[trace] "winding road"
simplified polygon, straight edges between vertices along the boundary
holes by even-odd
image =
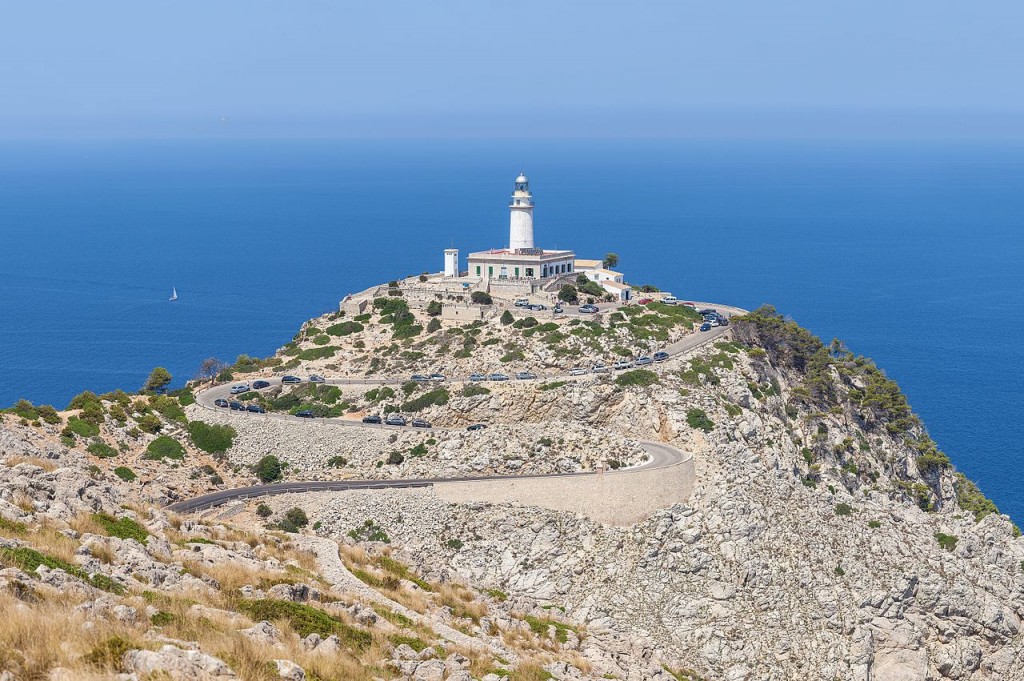
[[[690,453],[660,442],[640,441],[650,458],[643,464],[613,471],[588,471],[527,475],[515,475],[371,480],[367,479],[291,482],[278,483],[223,490],[169,504],[168,509],[180,513],[194,512],[220,506],[232,501],[280,494],[331,491],[423,488],[446,483],[505,482],[597,476],[611,477],[629,476],[672,467],[693,460]],[[215,400],[230,398],[231,383],[207,388],[196,395],[197,406],[241,419],[271,419],[349,427],[402,430],[411,426],[389,426],[381,424],[365,424],[357,420],[338,418],[302,418],[285,414],[230,411],[214,404]],[[728,332],[729,327],[716,327],[710,331],[691,334],[665,348],[670,357],[677,357],[722,337]],[[399,384],[409,379],[400,378],[360,379],[352,378],[327,379],[326,384],[339,385],[366,385]],[[729,316],[746,312],[738,308],[719,305],[699,304],[714,307]],[[561,378],[572,380],[580,378],[559,374],[540,375],[532,381],[508,381],[512,383],[533,382],[540,379]],[[468,376],[449,379],[452,383],[468,383]],[[281,379],[266,379],[273,385],[280,385]],[[434,431],[455,430],[435,427]]]

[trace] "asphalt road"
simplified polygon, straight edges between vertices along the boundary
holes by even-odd
[[[562,474],[552,474],[382,480],[354,480],[287,482],[223,490],[171,504],[168,509],[182,513],[215,507],[230,501],[286,493],[364,489],[388,489],[421,488],[447,482],[470,482],[514,479],[551,478],[596,475],[593,471]],[[365,424],[360,421],[340,418],[307,419],[284,414],[269,413],[263,414],[233,411],[214,406],[214,401],[219,398],[231,399],[230,389],[234,382],[204,390],[196,395],[197,404],[202,407],[243,418],[277,419],[352,427],[399,429],[404,427],[375,424]],[[667,444],[646,441],[641,443],[651,458],[640,466],[602,473],[604,475],[627,475],[635,472],[668,467],[687,460],[688,454]],[[664,348],[673,358],[724,336],[730,327],[716,327],[707,332],[694,333]],[[399,384],[409,379],[397,378],[361,379],[342,378],[326,380],[327,385],[368,385]],[[744,310],[720,305],[699,303],[699,308],[714,307],[726,315],[741,314]],[[556,378],[576,378],[562,374],[538,375],[536,380]],[[467,377],[449,377],[448,382],[469,382]],[[266,379],[273,385],[280,385],[280,378]],[[522,383],[528,381],[510,381],[510,383]]]

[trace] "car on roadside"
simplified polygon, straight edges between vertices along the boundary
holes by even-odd
[[[466,428],[467,431],[476,431],[484,429],[488,426],[485,425],[487,424],[478,423],[471,425]]]
[[[728,326],[729,322],[728,318],[723,316],[719,316],[718,321],[720,326]]]
[[[697,306],[695,302],[689,301],[685,301],[681,304],[684,306],[689,307],[695,310],[696,310]]]
[[[426,428],[428,429],[432,427],[431,423],[421,418],[412,419],[411,426],[415,428]]]
[[[556,314],[562,314],[564,311],[561,305],[556,305],[553,309],[553,313]]]
[[[537,378],[536,374],[528,371],[522,371],[515,374],[515,378],[518,380],[531,380]]]
[[[598,362],[594,364],[591,370],[594,373],[604,373],[609,371],[610,369],[606,364]]]
[[[666,296],[662,298],[660,302],[667,305],[674,305],[678,304],[678,300],[675,296]]]
[[[411,380],[415,382],[426,382],[430,380],[429,376],[419,374],[415,374],[411,376]]]
[[[622,370],[630,368],[632,365],[631,361],[622,360],[617,362],[613,365],[613,369],[618,370]]]
[[[260,405],[256,404],[250,404],[246,407],[246,411],[252,413],[259,413],[261,414],[266,413],[266,409]]]
[[[267,388],[271,386],[270,382],[263,380],[257,380],[252,383],[252,388],[257,390]]]
[[[528,299],[524,298],[519,298],[514,301],[514,306],[519,307],[528,307],[530,304]]]
[[[250,386],[247,384],[238,384],[230,387],[230,394],[235,395],[241,394],[250,391]]]
[[[527,308],[533,311],[542,311],[547,310],[547,306],[540,304],[531,304]]]
[[[584,375],[590,372],[585,368],[579,367],[575,367],[569,370],[569,376],[577,376]]]
[[[362,418],[361,422],[365,424],[381,424],[382,420],[381,416],[377,415],[369,415]]]
[[[647,356],[643,356],[638,358],[634,361],[634,366],[643,366],[652,364],[654,361],[651,357]]]
[[[231,410],[240,411],[245,411],[245,406],[241,402],[235,401],[231,401],[229,404]]]
[[[719,320],[718,318],[714,318],[708,321],[708,322],[714,329],[714,327],[718,327],[721,325]]]
[[[384,422],[385,425],[394,426],[406,426],[407,422],[405,418],[399,415],[390,415]]]
[[[486,381],[488,377],[484,374],[478,373],[474,373],[469,376],[469,381],[473,382],[477,382]]]
[[[506,375],[501,373],[492,373],[488,375],[487,380],[492,381],[508,381],[510,378]]]
[[[306,409],[295,413],[295,416],[301,418],[314,418],[315,416],[313,410]]]
[[[662,362],[668,360],[670,356],[667,352],[663,351],[658,351],[653,354],[653,360],[656,362]]]
[[[706,332],[711,330],[712,328],[711,324],[709,322],[705,322],[698,328],[702,332]]]
[[[308,380],[312,383],[325,383],[326,379],[322,376],[314,374],[309,376]]]
[[[595,305],[590,304],[586,304],[578,307],[578,312],[582,314],[593,314],[599,312],[599,308]]]
[[[717,315],[717,310],[712,308],[706,308],[697,311],[703,316],[710,315]]]
[[[219,398],[214,401],[214,405],[217,407],[225,408],[229,407],[229,403],[226,399]]]
[[[291,375],[285,375],[281,380],[282,384],[297,384],[302,382],[302,379],[300,377]]]
[[[429,377],[430,381],[442,382],[446,380],[446,378],[443,374],[437,373],[432,373]]]

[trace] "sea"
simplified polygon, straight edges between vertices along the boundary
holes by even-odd
[[[599,258],[614,251],[629,282],[654,284],[683,298],[754,308],[768,302],[827,341],[838,336],[855,352],[870,357],[900,384],[940,447],[1007,513],[1024,524],[1024,419],[1021,340],[1024,319],[1024,145],[992,142],[713,140],[690,141],[423,140],[0,141],[0,405],[24,398],[61,407],[80,390],[138,389],[153,366],[166,366],[181,385],[206,357],[267,356],[292,337],[304,320],[335,308],[344,295],[399,276],[442,269],[445,247],[469,251],[507,245],[508,201],[516,174],[527,172],[535,198],[535,237],[542,247],[575,249],[580,257]]]

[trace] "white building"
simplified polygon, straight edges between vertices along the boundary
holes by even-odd
[[[509,247],[472,253],[468,257],[468,276],[488,280],[528,280],[545,279],[574,272],[575,252],[567,250],[548,250],[537,248],[534,241],[533,214],[534,205],[528,179],[523,173],[515,179],[514,191],[509,205],[510,213]]]
[[[576,271],[602,286],[606,291],[622,302],[629,300],[631,287],[624,283],[624,274],[604,268],[602,261],[577,259],[574,263]]]

